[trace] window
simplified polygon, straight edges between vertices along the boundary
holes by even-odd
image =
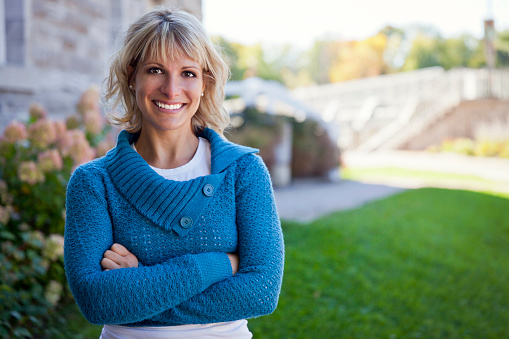
[[[0,63],[7,64],[23,65],[25,62],[25,17],[24,13],[25,1],[13,0],[0,0],[0,23],[2,24],[0,30]]]
[[[0,0],[0,65],[5,64],[6,60],[6,43],[5,28],[6,24],[5,19],[5,7],[4,0]]]

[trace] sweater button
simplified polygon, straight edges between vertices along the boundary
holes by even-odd
[[[191,227],[193,223],[192,219],[189,217],[182,217],[180,220],[180,224],[183,228],[187,228],[186,229]]]
[[[204,185],[203,190],[202,190],[204,195],[209,197],[213,195],[214,191],[214,189],[213,185],[209,184],[205,184],[207,185]]]

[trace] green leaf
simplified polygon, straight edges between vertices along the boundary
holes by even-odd
[[[0,324],[0,337],[4,338],[8,336],[9,332],[8,330],[10,327],[10,325],[6,322],[2,322],[2,324]]]
[[[33,316],[30,316],[28,317],[31,322],[37,325],[41,325],[41,323],[39,319]]]
[[[25,328],[16,328],[14,332],[15,335],[19,337],[24,337],[31,338],[33,337],[31,333]]]
[[[17,311],[12,311],[11,310],[10,315],[15,318],[19,321],[22,319],[22,315]]]
[[[13,233],[6,231],[0,231],[0,238],[6,239],[9,240],[14,241],[16,238]]]

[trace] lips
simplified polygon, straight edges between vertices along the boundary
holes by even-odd
[[[160,108],[168,110],[177,110],[184,106],[184,103],[168,104],[158,101],[153,101],[155,105],[159,107]]]

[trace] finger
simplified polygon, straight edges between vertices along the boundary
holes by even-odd
[[[139,263],[139,262],[137,258],[134,254],[130,253],[125,257],[124,258],[126,259],[126,263],[127,267],[138,267]]]
[[[102,257],[107,258],[113,261],[119,265],[122,266],[122,263],[125,262],[125,257],[122,256],[117,253],[110,250],[107,250]]]
[[[130,253],[123,245],[116,243],[111,246],[111,250],[117,253],[122,256],[125,256],[129,254]]]
[[[101,267],[106,270],[113,269],[119,269],[120,267],[120,266],[110,259],[106,258],[103,258],[101,261]]]
[[[238,271],[239,267],[239,258],[238,254],[234,253],[229,253],[227,254],[230,261],[232,268],[232,272],[234,276]]]

